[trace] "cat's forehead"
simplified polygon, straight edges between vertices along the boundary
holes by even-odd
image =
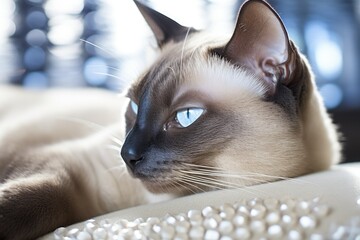
[[[235,100],[238,96],[262,98],[266,92],[266,88],[262,84],[254,75],[245,70],[235,66],[229,62],[217,56],[210,50],[213,44],[195,44],[198,42],[189,40],[187,44],[182,43],[174,44],[166,48],[156,63],[133,86],[130,90],[130,94],[139,101],[146,95],[151,95],[151,99],[160,98],[169,105],[175,102],[184,95],[196,96],[197,95],[207,96],[214,101],[220,101],[228,99]]]

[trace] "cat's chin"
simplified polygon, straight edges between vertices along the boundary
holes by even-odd
[[[187,195],[193,193],[187,189],[182,187],[177,183],[176,183],[169,181],[164,181],[157,179],[152,180],[141,180],[141,181],[148,191],[155,194],[163,194],[163,193],[176,195],[179,196]]]

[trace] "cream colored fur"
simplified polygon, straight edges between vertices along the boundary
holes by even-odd
[[[149,202],[150,196],[138,180],[134,179],[128,175],[123,162],[119,156],[119,152],[124,135],[123,118],[123,107],[129,101],[109,92],[97,90],[52,90],[44,92],[38,91],[25,91],[14,87],[0,86],[0,150],[1,154],[0,171],[6,171],[10,165],[20,169],[11,176],[12,180],[0,186],[0,190],[23,183],[30,184],[39,184],[51,181],[59,185],[64,185],[62,174],[66,175],[65,180],[69,174],[78,181],[80,192],[68,193],[78,195],[79,209],[84,209],[82,214],[88,217],[114,210]],[[25,165],[29,165],[28,169],[20,170]],[[36,171],[31,170],[36,167]],[[110,149],[115,147],[119,149]]]
[[[290,119],[281,109],[271,102],[265,101],[266,87],[261,79],[241,68],[236,67],[223,59],[208,56],[207,52],[209,48],[221,45],[217,42],[204,43],[210,36],[201,34],[187,40],[187,44],[181,43],[168,45],[162,53],[180,57],[181,53],[185,59],[188,54],[191,60],[180,66],[183,78],[180,77],[181,85],[177,90],[173,102],[189,91],[195,91],[202,95],[222,108],[234,113],[239,116],[243,125],[232,130],[238,133],[238,137],[214,160],[205,159],[202,164],[216,167],[234,175],[252,175],[252,177],[239,179],[223,177],[224,182],[229,182],[229,187],[256,184],[262,182],[278,180],[284,177],[294,177],[308,173],[328,169],[331,165],[341,162],[341,146],[339,142],[339,136],[331,119],[327,113],[315,83],[313,75],[307,81],[309,85],[304,106],[300,115],[299,124]],[[190,102],[184,106],[193,107],[204,107],[202,102]],[[301,56],[303,62],[310,68],[305,57]]]

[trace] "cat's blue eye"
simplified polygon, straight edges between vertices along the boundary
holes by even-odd
[[[177,112],[176,115],[176,119],[177,121],[181,126],[182,127],[186,128],[187,127],[194,123],[202,114],[204,111],[204,109],[200,108],[188,108]]]
[[[131,108],[136,115],[138,112],[138,106],[135,102],[131,100],[130,103]]]

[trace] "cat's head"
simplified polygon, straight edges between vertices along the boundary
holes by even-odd
[[[126,127],[127,135],[121,154],[130,172],[136,177],[142,180],[149,190],[156,192],[194,192],[213,189],[249,185],[280,178],[297,176],[312,171],[328,167],[328,163],[310,164],[312,157],[305,142],[307,128],[306,123],[307,115],[312,114],[306,109],[314,92],[310,70],[289,38],[286,30],[279,16],[266,2],[259,0],[252,0],[243,4],[240,10],[234,32],[230,38],[223,40],[217,40],[200,31],[182,26],[171,19],[138,2],[136,4],[153,31],[160,49],[160,55],[156,62],[129,88],[128,95],[130,101],[126,113]],[[324,109],[320,104],[320,113]]]

